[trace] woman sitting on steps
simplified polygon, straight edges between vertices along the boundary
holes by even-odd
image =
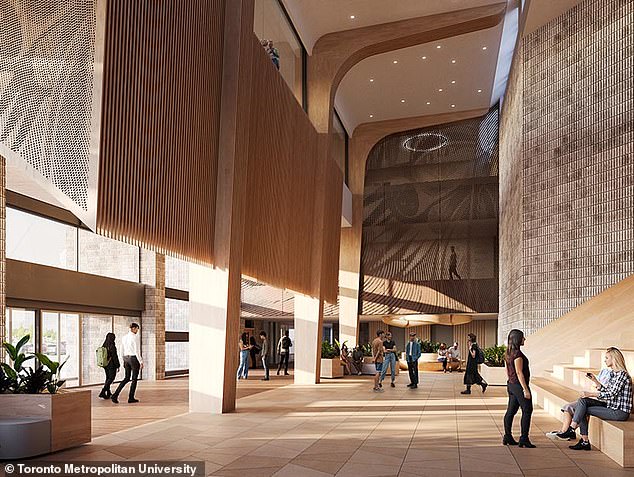
[[[583,392],[581,397],[574,406],[574,414],[568,429],[564,432],[555,434],[557,438],[563,440],[576,438],[576,428],[580,430],[581,438],[578,443],[568,448],[575,450],[592,450],[588,437],[588,422],[589,416],[595,416],[604,420],[625,421],[629,419],[633,404],[632,387],[632,381],[626,367],[623,355],[618,348],[611,347],[606,350],[605,363],[611,371],[607,383],[603,384],[592,375],[588,376],[598,388],[596,392]]]

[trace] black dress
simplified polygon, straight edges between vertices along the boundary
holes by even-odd
[[[479,373],[478,370],[477,358],[479,349],[477,344],[475,342],[472,346],[472,349],[476,351],[476,358],[473,357],[470,351],[467,352],[467,363],[465,372],[464,377],[464,384],[468,386],[475,384],[482,385],[483,379]]]
[[[115,380],[117,371],[120,367],[120,363],[116,347],[113,343],[112,346],[108,348],[108,357],[109,361],[104,369],[106,377],[104,385],[100,394],[101,397],[105,397],[107,398],[111,396],[110,386]]]

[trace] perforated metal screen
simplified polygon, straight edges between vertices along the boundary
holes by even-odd
[[[0,0],[0,152],[7,160],[19,165],[39,184],[65,203],[90,225],[94,225],[96,179],[98,174],[98,149],[100,89],[99,70],[94,67],[100,56],[96,54],[97,18],[106,0]]]
[[[364,197],[364,213],[362,255],[362,315],[379,315],[417,313],[497,312],[498,306],[498,111],[496,106],[485,117],[391,135],[383,140],[372,150],[367,163]]]

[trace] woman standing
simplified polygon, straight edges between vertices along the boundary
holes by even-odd
[[[107,349],[108,363],[104,368],[106,379],[102,390],[99,395],[99,398],[106,399],[110,399],[112,394],[111,395],[110,385],[114,382],[116,375],[120,368],[120,364],[116,347],[115,342],[116,337],[115,334],[110,332],[106,336],[102,346]]]
[[[469,333],[468,335],[467,350],[468,350],[467,357],[467,363],[463,382],[466,386],[466,389],[460,393],[463,394],[471,394],[471,386],[475,384],[481,385],[483,394],[485,392],[488,385],[481,376],[478,371],[478,364],[483,363],[483,353],[480,349],[476,341],[476,335]]]
[[[255,369],[256,367],[257,369],[257,363],[256,359],[257,355],[261,350],[254,336],[250,336],[249,341],[250,345],[251,367]]]
[[[507,377],[507,390],[509,398],[507,410],[504,419],[504,425],[505,433],[503,439],[503,445],[518,445],[512,435],[512,426],[514,417],[521,406],[522,411],[521,426],[521,434],[518,447],[535,448],[529,439],[529,431],[533,409],[532,398],[529,386],[530,376],[529,361],[520,349],[526,341],[522,330],[512,329],[508,336],[508,345],[505,358]]]
[[[445,343],[441,343],[439,348],[438,350],[438,354],[437,361],[442,363],[443,372],[446,373],[447,371],[447,347]]]
[[[249,343],[248,335],[245,331],[241,336],[241,338],[238,343],[240,355],[240,362],[239,367],[237,373],[237,379],[248,379],[249,359],[250,351],[251,347]]]

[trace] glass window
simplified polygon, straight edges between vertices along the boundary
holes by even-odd
[[[254,31],[274,63],[278,68],[282,76],[300,104],[302,104],[303,86],[303,48],[293,29],[280,5],[278,0],[256,0],[255,5]]]
[[[186,291],[189,291],[189,262],[166,255],[165,258],[165,287]]]
[[[139,247],[98,235],[83,229],[79,229],[79,271],[92,274],[128,281],[139,282],[140,256]]]
[[[6,208],[6,252],[8,258],[71,270],[77,270],[77,232],[75,227],[10,208]]]
[[[189,302],[180,300],[166,298],[165,303],[165,315],[166,319],[165,326],[165,331],[188,332],[189,310]]]
[[[27,334],[31,337],[21,350],[26,354],[35,352],[35,311],[15,308],[11,308],[7,307],[6,312],[6,335],[5,340],[14,345]]]
[[[165,372],[183,371],[188,369],[189,349],[189,342],[165,342]]]
[[[333,128],[335,133],[333,139],[333,157],[341,170],[345,178],[346,160],[346,142],[347,134],[343,125],[336,114],[334,114],[333,121]]]
[[[107,333],[111,332],[113,324],[112,316],[106,315],[92,315],[84,314],[81,319],[82,323],[82,385],[103,383],[105,379],[105,374],[102,368],[98,367],[96,363],[96,349],[102,346]],[[120,353],[119,343],[116,343],[119,353]]]
[[[61,372],[61,378],[66,380],[66,387],[79,386],[79,367],[80,363],[79,348],[79,315],[45,311],[42,312],[41,341],[41,352],[47,356],[51,360],[61,363],[66,362]]]

